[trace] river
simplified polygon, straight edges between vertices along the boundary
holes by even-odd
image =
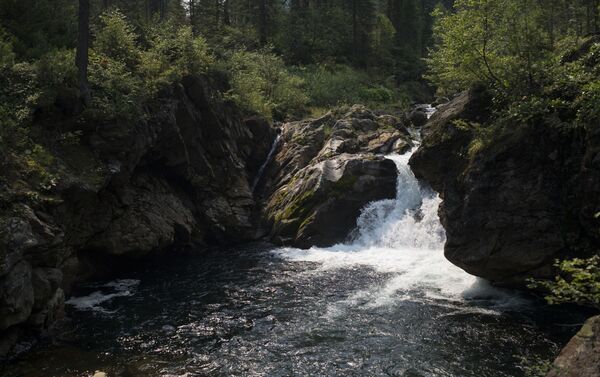
[[[396,199],[369,204],[358,220],[358,227],[348,242],[329,248],[302,250],[255,244],[228,249],[218,249],[149,262],[117,280],[92,282],[78,288],[68,302],[69,328],[47,344],[40,345],[4,367],[2,376],[89,376],[96,370],[106,371],[109,376],[305,376],[506,377],[523,376],[522,360],[550,359],[577,328],[564,325],[580,321],[564,309],[550,309],[538,300],[517,292],[497,289],[450,264],[443,256],[444,232],[436,213],[440,200],[433,192],[419,184],[408,167],[409,154],[389,157],[397,164],[399,174]]]

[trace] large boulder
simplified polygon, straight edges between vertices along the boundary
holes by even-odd
[[[318,119],[285,124],[282,128],[282,140],[274,159],[267,170],[260,194],[265,204],[264,217],[271,239],[278,243],[305,248],[313,246],[329,246],[343,241],[356,226],[356,220],[362,208],[371,201],[395,198],[397,170],[394,163],[383,156],[387,154],[405,152],[413,146],[403,119],[388,115],[377,115],[362,106],[355,106],[344,112],[330,113]]]
[[[573,337],[554,362],[550,372],[547,375],[547,377],[600,377],[600,316],[596,316],[588,320],[577,334]]]
[[[524,285],[528,278],[550,278],[554,273],[552,266],[556,258],[588,255],[597,250],[600,225],[594,215],[599,209],[600,175],[598,132],[596,128],[570,127],[556,127],[551,124],[541,123],[531,125],[517,124],[509,130],[485,130],[480,123],[489,111],[480,105],[487,102],[485,93],[472,92],[458,96],[433,117],[427,126],[428,132],[421,147],[411,158],[410,164],[417,177],[426,181],[439,193],[443,200],[440,210],[440,217],[448,235],[444,253],[450,261],[472,274],[506,285]],[[481,136],[495,131],[493,142],[486,142]]]
[[[273,232],[276,236],[276,241],[283,243],[290,243],[298,247],[327,246],[344,241],[348,234],[356,225],[356,220],[365,204],[373,201],[394,197],[397,172],[394,162],[381,157],[369,157],[360,154],[356,155],[343,154],[306,167],[296,173],[293,180],[275,193],[268,204],[267,211],[274,220]]]

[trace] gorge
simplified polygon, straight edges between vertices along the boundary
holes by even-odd
[[[45,327],[62,311],[62,302],[42,305],[35,299],[62,296],[63,288],[70,293],[66,306],[69,319],[60,332],[7,364],[3,373],[8,376],[84,375],[99,370],[118,376],[175,375],[377,375],[426,376],[442,374],[453,376],[521,376],[520,358],[537,359],[552,357],[585,318],[583,312],[548,308],[532,295],[494,287],[450,264],[442,255],[447,235],[438,219],[439,198],[426,182],[418,182],[410,169],[435,145],[436,128],[451,127],[451,119],[469,116],[465,109],[478,103],[474,93],[464,93],[442,107],[423,130],[424,141],[403,117],[378,115],[359,105],[315,120],[283,124],[278,138],[274,129],[256,119],[244,122],[251,129],[269,136],[251,171],[237,168],[248,178],[235,177],[203,195],[226,195],[202,201],[220,205],[204,211],[217,214],[208,224],[175,208],[170,212],[155,205],[167,198],[188,198],[198,192],[187,182],[188,192],[165,183],[146,187],[147,194],[125,204],[105,229],[123,229],[118,221],[127,221],[137,238],[124,248],[120,234],[102,233],[93,237],[96,253],[107,253],[106,258],[88,259],[88,252],[71,254],[93,280],[72,290],[65,280],[54,282],[55,291],[42,296],[34,278],[32,288],[16,286],[10,273],[3,280],[19,289],[4,292],[20,295],[33,289],[33,319],[43,315]],[[178,149],[151,147],[134,172],[151,172],[147,165],[153,160],[193,183],[188,161],[210,161],[214,148],[206,144],[206,153],[194,140],[195,129],[180,120],[194,117],[207,127],[217,119],[188,107],[167,130],[175,129],[188,136],[172,141],[185,145]],[[27,264],[31,255],[51,253],[57,247],[38,242],[39,215],[26,210],[30,240],[20,251]],[[100,192],[125,192],[138,185],[115,174]],[[238,217],[224,217],[233,200],[249,203],[247,215],[232,207]],[[177,108],[192,98],[194,104],[203,103],[198,81],[190,80],[186,85],[198,85],[194,96],[182,96]],[[54,267],[33,266],[31,276],[49,276]],[[258,238],[289,246],[253,243],[242,246],[226,246]],[[150,221],[157,212],[174,214],[170,221]],[[238,123],[234,120],[220,123],[228,136]],[[198,254],[201,242],[223,245]],[[136,264],[107,275],[106,269],[124,264]],[[83,219],[88,207],[82,206],[70,215]],[[189,250],[164,253],[168,244]],[[430,181],[447,198],[446,186]],[[234,237],[225,233],[232,225],[239,224]],[[140,257],[163,250],[145,263]],[[225,148],[238,147],[224,135]],[[251,213],[253,196],[258,209],[264,214]],[[450,156],[444,159],[451,173],[454,162]],[[55,275],[68,277],[63,265]],[[230,168],[222,164],[210,166],[210,170]],[[15,350],[32,346],[21,341]],[[29,331],[19,325],[8,330]],[[237,190],[230,182],[244,182]],[[446,224],[456,220],[443,214]],[[25,326],[36,324],[25,316]],[[126,216],[134,210],[136,222]],[[471,355],[456,363],[458,355]],[[448,151],[459,151],[453,143]],[[164,240],[156,235],[171,235]]]
[[[5,377],[284,376],[526,377],[600,377],[600,0],[251,0],[0,0],[0,375]]]

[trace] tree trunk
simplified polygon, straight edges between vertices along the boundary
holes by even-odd
[[[224,0],[223,5],[223,21],[224,25],[229,26],[231,25],[230,12],[230,7],[229,9],[230,1],[228,0]]]
[[[88,80],[89,45],[89,27],[90,5],[90,0],[79,0],[78,29],[78,38],[76,56],[76,65],[78,69],[78,77],[80,96],[85,106],[89,105],[91,101],[91,95]]]
[[[267,0],[259,0],[259,37],[261,46],[265,46],[267,42],[267,3],[266,5]]]

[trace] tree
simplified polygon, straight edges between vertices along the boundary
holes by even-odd
[[[78,69],[78,77],[80,96],[85,106],[89,105],[91,101],[91,95],[88,80],[89,47],[89,28],[90,8],[90,4],[89,0],[79,0],[78,27],[78,36],[76,56],[76,65]]]

